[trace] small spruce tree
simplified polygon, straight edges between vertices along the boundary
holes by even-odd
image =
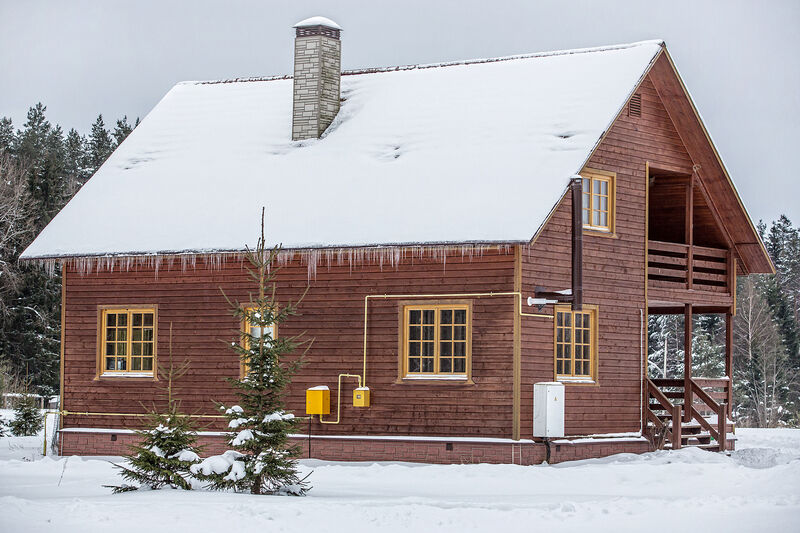
[[[280,248],[265,249],[262,211],[262,225],[261,236],[254,250],[247,249],[246,258],[250,264],[249,273],[258,286],[258,294],[246,303],[230,302],[234,317],[250,326],[241,332],[241,343],[233,342],[229,345],[239,357],[247,372],[238,380],[230,379],[238,399],[238,405],[219,407],[228,417],[228,442],[233,448],[222,455],[210,457],[191,469],[198,479],[209,482],[208,487],[215,490],[230,490],[260,494],[275,494],[304,495],[309,488],[304,478],[299,478],[295,459],[300,453],[299,446],[289,445],[288,436],[295,426],[294,414],[285,412],[283,400],[284,392],[301,363],[302,357],[287,363],[283,358],[296,350],[301,343],[298,337],[274,338],[271,333],[273,325],[279,324],[295,313],[300,301],[281,305],[276,301],[275,269],[271,268]]]
[[[25,393],[20,400],[14,411],[14,417],[9,426],[12,434],[16,436],[36,436],[43,426],[43,417],[36,404],[35,396]]]
[[[124,480],[135,484],[125,484],[118,486],[108,486],[116,493],[126,492],[142,488],[157,489],[165,486],[187,490],[192,490],[190,467],[200,461],[196,444],[197,435],[191,419],[180,412],[180,402],[173,396],[173,382],[186,373],[188,366],[187,361],[177,367],[172,364],[171,343],[172,329],[170,324],[170,363],[168,367],[159,367],[159,373],[166,378],[166,388],[167,408],[165,413],[160,413],[155,407],[149,412],[147,428],[136,432],[139,437],[139,443],[131,447],[131,451],[126,460],[130,466],[115,464]]]

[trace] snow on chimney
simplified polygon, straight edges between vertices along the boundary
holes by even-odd
[[[319,138],[334,119],[339,110],[340,104],[341,50],[340,32],[342,28],[330,19],[317,16],[303,20],[294,25],[296,31],[294,65],[293,100],[292,140]]]

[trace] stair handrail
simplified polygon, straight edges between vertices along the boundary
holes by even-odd
[[[727,411],[724,405],[716,402],[694,379],[690,379],[691,387],[693,394],[713,411],[717,414],[717,428],[714,428],[700,413],[693,405],[685,407],[690,409],[691,416],[703,427],[708,430],[711,435],[718,443],[721,451],[726,451],[727,425]]]
[[[652,395],[658,403],[664,410],[668,412],[671,419],[671,427],[670,431],[673,450],[681,448],[681,406],[672,404],[670,401],[652,380],[648,376],[647,381],[647,388],[646,407],[648,410],[648,418],[654,421],[658,427],[662,427],[666,424],[661,421],[650,408],[649,399]]]

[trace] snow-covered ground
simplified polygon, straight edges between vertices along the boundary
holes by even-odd
[[[163,531],[320,531],[512,531],[635,531],[674,528],[708,532],[769,530],[792,531],[800,528],[800,430],[739,430],[737,449],[730,457],[692,449],[573,462],[552,466],[476,465],[420,465],[404,463],[342,463],[302,460],[302,471],[314,471],[310,479],[314,488],[306,498],[250,496],[242,494],[164,490],[112,495],[103,485],[121,482],[109,463],[101,459],[41,457],[41,439],[0,438],[0,532],[18,532]]]

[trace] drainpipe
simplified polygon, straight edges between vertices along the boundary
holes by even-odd
[[[581,310],[583,301],[583,283],[582,254],[583,248],[582,243],[583,233],[582,210],[583,193],[582,188],[582,177],[575,176],[571,179],[570,188],[572,195],[572,251],[571,255],[572,259],[572,306],[573,310]]]

